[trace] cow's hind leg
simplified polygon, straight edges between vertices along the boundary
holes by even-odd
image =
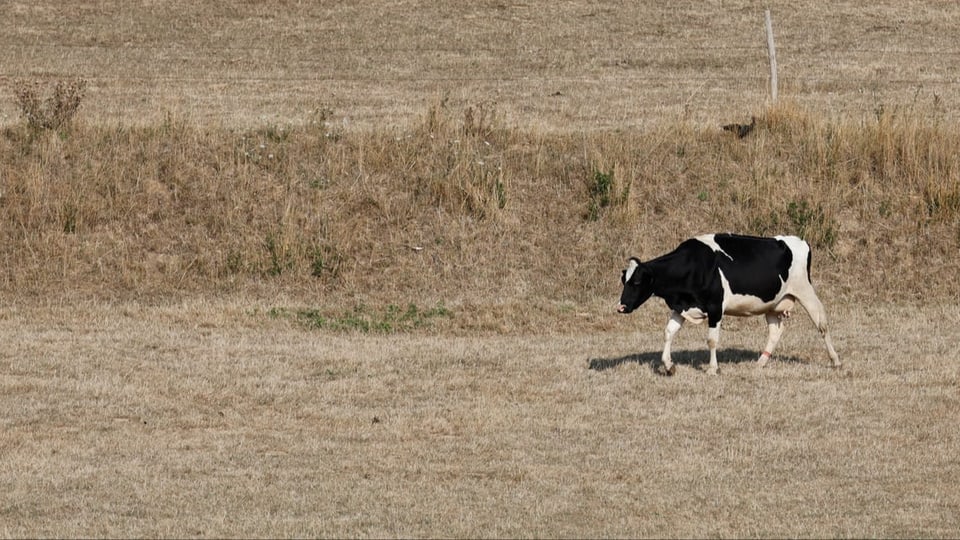
[[[808,286],[805,290],[798,294],[793,295],[805,309],[816,327],[823,337],[828,353],[833,363],[833,367],[838,368],[842,365],[832,343],[831,337],[829,332],[825,308],[813,289],[812,286]]]
[[[777,346],[783,331],[783,314],[775,312],[769,312],[765,316],[768,327],[768,340],[757,362],[759,367],[764,367]]]
[[[715,375],[719,372],[717,356],[717,350],[719,339],[719,334],[720,326],[718,321],[715,325],[711,325],[708,329],[708,337],[707,342],[709,350],[709,366],[707,370],[707,374]]]
[[[661,373],[667,375],[673,375],[675,372],[675,366],[672,361],[671,356],[671,347],[673,338],[681,328],[684,322],[684,318],[677,312],[672,312],[670,319],[666,325],[665,334],[665,342],[662,357],[662,362]]]

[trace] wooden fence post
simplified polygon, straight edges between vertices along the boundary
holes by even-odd
[[[772,102],[776,102],[778,98],[778,84],[777,69],[776,54],[770,10],[768,8],[765,12],[765,24],[768,48],[768,52],[770,65],[770,89]]]

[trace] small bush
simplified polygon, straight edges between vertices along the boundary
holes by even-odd
[[[45,99],[41,98],[41,85],[38,81],[30,83],[23,81],[16,82],[14,86],[15,97],[22,115],[26,118],[28,126],[34,131],[49,130],[59,130],[66,127],[71,121],[77,112],[84,96],[86,81],[81,78],[68,81],[58,81],[54,86],[52,95]]]
[[[495,192],[497,203],[497,208],[503,210],[506,206],[506,191],[504,183],[502,178],[497,178],[495,185]]]
[[[269,257],[268,267],[266,271],[268,275],[275,276],[279,276],[294,266],[294,262],[290,255],[288,247],[281,236],[270,232],[263,243]]]
[[[791,221],[795,233],[802,238],[806,239],[817,246],[830,248],[835,244],[837,236],[835,224],[832,220],[827,218],[821,205],[812,206],[805,200],[798,202],[789,202],[787,209],[787,214]]]
[[[603,172],[595,169],[592,179],[588,186],[589,196],[590,199],[586,217],[590,221],[598,221],[601,210],[611,205],[614,182],[614,176],[613,171],[607,172]]]
[[[223,272],[228,275],[233,275],[238,274],[244,270],[244,264],[243,255],[237,251],[230,251],[227,255],[223,264]]]

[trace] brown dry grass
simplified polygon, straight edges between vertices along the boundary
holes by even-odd
[[[0,264],[1,416],[0,536],[957,536],[957,299],[960,295],[960,133],[956,128],[956,4],[926,2],[772,3],[780,51],[782,103],[767,104],[762,7],[753,2],[596,5],[575,1],[558,3],[311,2],[9,3],[0,19],[5,99],[0,99]],[[758,372],[750,362],[763,338],[759,321],[724,321],[720,378],[705,377],[702,329],[680,333],[678,378],[658,379],[649,368],[659,353],[664,312],[656,301],[632,318],[612,315],[619,269],[628,254],[651,258],[691,235],[712,230],[801,234],[815,244],[814,280],[830,312],[844,371],[829,371],[818,338],[806,319],[791,323],[773,368]],[[27,125],[17,109],[16,89],[87,80],[77,117],[57,129]],[[730,138],[718,125],[758,116],[757,130],[743,141]]]
[[[181,536],[722,537],[951,537],[960,526],[957,412],[960,401],[960,374],[956,361],[958,316],[952,305],[906,310],[891,304],[833,309],[837,345],[846,362],[843,371],[831,370],[817,334],[807,320],[791,323],[775,362],[762,371],[753,364],[763,325],[758,320],[731,322],[722,337],[721,376],[712,379],[701,372],[706,356],[703,328],[686,329],[678,338],[679,375],[662,379],[650,367],[658,356],[663,312],[646,309],[613,332],[478,337],[330,335],[267,317],[265,304],[190,302],[163,307],[93,304],[7,309],[0,324],[3,420],[0,531],[4,536]],[[599,305],[589,317],[610,317]]]
[[[407,126],[420,115],[432,95],[447,93],[458,107],[481,100],[495,100],[511,125],[549,129],[622,129],[684,118],[706,126],[745,117],[766,99],[767,61],[762,9],[769,7],[773,12],[783,93],[822,110],[859,115],[881,105],[909,103],[918,89],[925,100],[937,94],[954,119],[959,97],[954,79],[960,57],[953,35],[958,13],[952,3],[920,1],[840,2],[827,9],[815,0],[706,2],[680,1],[668,6],[645,2],[598,6],[585,1],[543,2],[476,1],[468,6],[425,1],[381,2],[361,6],[353,2],[196,2],[178,0],[156,4],[16,2],[9,5],[0,23],[4,78],[81,76],[91,80],[86,115],[105,123],[156,123],[169,110],[201,122],[258,127],[270,122],[304,122],[319,103],[331,104],[351,127]],[[0,118],[16,119],[12,103],[0,103]]]
[[[747,140],[683,124],[642,131],[565,134],[504,128],[484,103],[453,110],[440,99],[425,111],[419,124],[398,132],[338,132],[323,119],[316,125],[239,130],[195,127],[173,117],[154,127],[106,127],[78,125],[60,133],[12,126],[0,135],[2,194],[3,281],[7,289],[30,296],[55,289],[66,295],[97,298],[161,298],[186,294],[242,294],[269,298],[279,290],[299,292],[308,302],[335,306],[356,303],[472,304],[492,299],[550,308],[616,294],[616,273],[628,255],[651,258],[691,235],[714,230],[761,234],[799,233],[816,247],[816,274],[830,293],[852,300],[870,299],[881,291],[912,301],[935,291],[950,299],[960,295],[958,248],[960,244],[960,134],[943,125],[923,124],[922,110],[902,115],[885,114],[862,122],[825,118],[789,103],[761,110],[757,129]]]

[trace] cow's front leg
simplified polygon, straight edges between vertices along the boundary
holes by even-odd
[[[783,315],[775,312],[770,312],[765,315],[769,333],[767,342],[758,360],[758,367],[764,367],[777,346],[783,331]]]
[[[662,362],[661,373],[667,375],[673,375],[675,372],[675,366],[672,361],[671,356],[671,346],[673,338],[683,325],[684,319],[679,313],[673,311],[665,329],[665,343],[662,355]]]
[[[720,323],[717,322],[716,326],[711,326],[707,331],[707,346],[710,350],[710,367],[707,368],[707,372],[711,375],[715,375],[721,370],[717,364],[717,345],[720,341]]]

